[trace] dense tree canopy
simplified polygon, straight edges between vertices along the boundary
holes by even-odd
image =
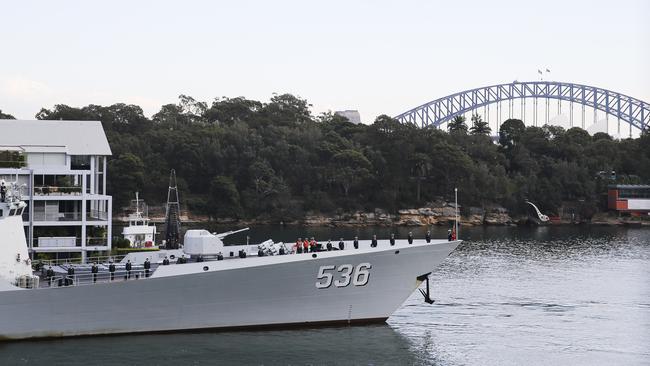
[[[300,218],[307,212],[333,213],[340,209],[346,210],[383,208],[389,210],[420,206],[438,198],[452,199],[454,187],[458,187],[464,206],[497,203],[515,211],[525,210],[525,199],[535,201],[545,211],[553,213],[566,201],[590,202],[597,206],[611,181],[607,172],[616,171],[617,181],[634,183],[650,181],[650,135],[635,139],[615,140],[605,134],[590,135],[580,128],[526,127],[521,120],[506,120],[499,130],[498,143],[491,141],[489,125],[474,115],[470,129],[461,115],[448,124],[449,132],[404,125],[383,114],[371,125],[354,125],[343,117],[329,113],[313,116],[307,101],[292,95],[273,95],[268,103],[239,98],[217,98],[210,105],[182,94],[178,103],[165,105],[149,119],[139,106],[117,103],[108,107],[94,105],[78,108],[62,105],[39,111],[37,119],[100,120],[104,125],[113,153],[109,162],[108,187],[114,198],[116,211],[127,202],[136,190],[151,204],[161,203],[166,199],[167,180],[170,169],[176,169],[183,203],[188,209],[215,217],[262,218],[285,220]]]
[[[0,110],[0,119],[15,119],[15,117],[9,114],[6,114],[1,111],[3,110]]]

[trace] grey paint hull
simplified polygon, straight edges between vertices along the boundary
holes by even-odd
[[[310,254],[302,254],[304,260],[269,264],[267,257],[264,265],[199,273],[159,277],[121,282],[61,288],[5,291],[0,292],[0,339],[14,339],[147,332],[158,332],[197,329],[292,325],[331,322],[386,319],[406,300],[419,284],[417,277],[432,271],[454,250],[459,242],[441,242],[434,244],[417,243],[407,246],[377,248],[371,251],[345,250],[335,256],[312,258]],[[355,266],[361,263],[371,263],[367,284],[359,286],[316,288],[320,266],[351,264]],[[212,266],[215,261],[195,264]]]

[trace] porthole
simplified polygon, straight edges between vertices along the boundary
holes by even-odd
[[[204,271],[208,271],[209,269],[209,267],[208,266],[204,266],[203,269]]]
[[[171,260],[175,259],[175,255],[171,254],[173,255],[170,255],[170,259],[173,259]]]
[[[400,251],[398,250],[396,250],[394,254],[399,254]]]
[[[318,255],[314,253],[313,255],[312,253],[312,258],[316,258],[317,256]]]

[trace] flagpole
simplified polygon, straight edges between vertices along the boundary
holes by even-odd
[[[455,229],[456,239],[460,238],[459,237],[458,224],[458,189],[456,188],[454,189],[455,193]]]

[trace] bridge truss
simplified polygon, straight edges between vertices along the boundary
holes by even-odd
[[[574,103],[582,106],[582,129],[585,122],[585,106],[594,109],[594,122],[598,111],[605,112],[607,118],[612,116],[618,119],[620,132],[620,121],[628,122],[631,136],[633,127],[642,131],[650,131],[650,104],[638,99],[619,93],[596,87],[570,83],[546,81],[518,82],[496,85],[473,89],[453,94],[427,103],[405,112],[395,117],[399,122],[414,124],[422,128],[431,127],[439,128],[456,116],[476,111],[483,107],[486,115],[489,115],[489,106],[496,103],[498,123],[502,123],[501,116],[503,109],[502,103],[507,101],[508,117],[512,119],[515,100],[520,100],[521,105],[520,109],[521,119],[526,121],[526,100],[533,99],[533,112],[532,121],[534,125],[538,125],[537,110],[539,98],[546,102],[546,122],[549,122],[549,100],[558,100],[558,111],[561,115],[562,101],[570,103],[569,114],[570,126],[574,126]]]

